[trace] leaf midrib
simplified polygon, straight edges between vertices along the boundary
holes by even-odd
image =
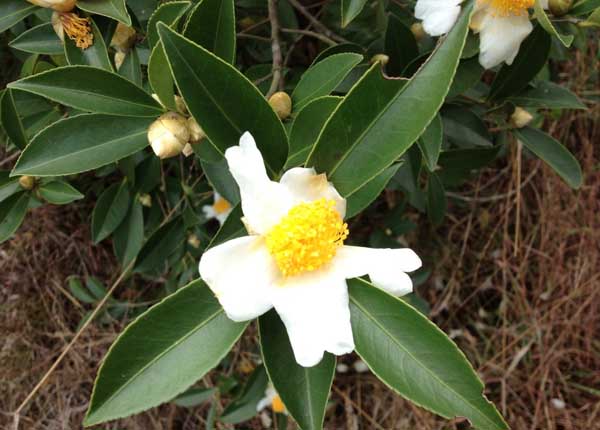
[[[381,329],[383,333],[389,337],[400,349],[404,350],[407,355],[424,370],[429,374],[443,386],[447,388],[451,392],[455,393],[464,403],[468,405],[477,412],[477,414],[484,418],[488,422],[492,424],[494,428],[498,428],[496,423],[489,418],[484,414],[478,410],[476,406],[469,401],[461,394],[452,389],[446,382],[442,380],[426,366],[422,363],[399,342],[396,339],[375,317],[362,306],[358,302],[356,299],[351,296],[350,300],[366,315]]]

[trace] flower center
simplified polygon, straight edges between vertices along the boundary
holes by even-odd
[[[90,20],[87,18],[83,18],[74,13],[60,13],[59,17],[63,27],[64,31],[70,39],[74,41],[77,47],[82,49],[86,49],[93,44],[93,34],[91,28]]]
[[[271,405],[273,412],[278,413],[284,413],[285,411],[285,406],[281,399],[279,395],[275,395],[275,396],[272,400]]]
[[[481,0],[485,3],[489,4],[494,10],[494,15],[503,17],[525,15],[528,9],[534,7],[535,0]]]
[[[213,205],[213,209],[215,213],[220,214],[224,213],[230,209],[231,207],[230,203],[226,200],[222,198],[218,198],[214,203]]]
[[[303,272],[315,270],[327,263],[335,256],[337,250],[343,243],[349,233],[347,225],[335,208],[335,204],[333,200],[320,199],[309,203],[301,203],[292,208],[288,213],[266,236],[266,245],[284,276],[293,276]]]

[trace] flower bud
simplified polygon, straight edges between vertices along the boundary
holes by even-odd
[[[292,109],[292,102],[290,97],[287,93],[283,92],[275,92],[269,99],[269,103],[275,112],[281,120],[283,120],[289,117],[291,113]]]
[[[567,14],[571,8],[573,4],[573,0],[549,0],[548,5],[551,12],[554,16],[559,17],[563,16]]]
[[[175,95],[174,97],[176,106],[178,111],[179,112],[185,115],[188,115],[188,110],[186,105],[182,97]]]
[[[115,52],[114,60],[115,66],[117,70],[118,71],[121,67],[125,59],[127,54],[125,52],[121,51],[116,51],[118,52]]]
[[[379,63],[383,66],[385,66],[389,61],[389,56],[385,54],[376,54],[370,59],[370,63],[372,64]]]
[[[188,157],[194,153],[194,151],[192,146],[190,143],[186,143],[182,151],[182,154],[186,157]]]
[[[188,141],[190,137],[186,118],[179,114],[174,112],[169,112],[159,117],[156,121],[151,124],[148,130],[148,140],[151,145],[153,150],[158,157],[162,159],[173,157],[181,153],[185,145]]]
[[[118,51],[124,52],[124,53],[128,52],[135,42],[136,38],[136,32],[134,28],[125,25],[119,22],[116,28],[110,43],[110,46],[114,48]]]
[[[19,177],[18,181],[21,187],[26,190],[30,190],[34,188],[35,184],[35,177],[31,176],[24,175]]]
[[[410,28],[410,29],[414,36],[417,41],[418,41],[422,40],[426,35],[426,31],[425,33],[422,23],[418,22],[417,23],[413,23]]]
[[[59,12],[69,12],[74,9],[76,4],[76,0],[26,0],[35,5],[45,8],[49,8]]]
[[[197,235],[193,234],[192,234],[188,237],[187,242],[192,248],[198,249],[200,246],[201,242]]]
[[[193,117],[189,117],[187,121],[188,127],[190,134],[190,143],[194,144],[199,142],[206,137],[206,135],[201,127]]]
[[[516,107],[513,113],[510,118],[510,123],[513,127],[518,128],[522,128],[529,124],[533,119],[533,115],[524,109],[520,107]]]
[[[141,206],[150,207],[152,206],[152,197],[148,194],[140,194],[138,198],[139,202],[143,205]]]

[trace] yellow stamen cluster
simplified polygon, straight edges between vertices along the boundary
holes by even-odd
[[[213,210],[214,210],[216,214],[220,214],[224,213],[230,209],[231,205],[228,201],[223,198],[219,198],[214,202],[213,206]]]
[[[518,16],[527,14],[529,8],[533,8],[535,0],[482,0],[489,4],[494,11],[494,15],[499,16],[505,17],[510,16]]]
[[[77,47],[85,50],[93,44],[93,34],[91,28],[91,24],[89,19],[80,17],[74,13],[60,13],[59,17],[65,33],[70,39],[74,41]]]
[[[271,405],[273,412],[278,413],[284,413],[285,411],[285,406],[281,399],[279,395],[275,395],[275,396],[272,400]]]
[[[274,258],[280,270],[284,276],[291,276],[317,269],[330,261],[349,234],[348,227],[336,209],[334,200],[321,199],[308,203],[301,203],[292,208],[288,213],[266,236],[266,245],[269,251]]]

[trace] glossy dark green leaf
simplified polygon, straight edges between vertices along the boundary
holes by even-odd
[[[418,57],[419,51],[416,39],[410,29],[397,18],[390,13],[388,20],[385,36],[385,54],[389,56],[389,61],[385,66],[385,70],[389,76],[401,76],[402,72],[411,61]]]
[[[437,165],[442,145],[443,137],[443,125],[440,114],[438,114],[425,130],[417,142],[423,156],[423,159],[427,168],[430,172],[434,171]]]
[[[248,323],[235,323],[228,318],[208,287],[198,280],[181,289],[144,313],[128,326],[111,347],[99,371],[84,425],[89,426],[136,413],[170,400],[181,393],[219,363],[242,333]]]
[[[343,196],[349,195],[377,176],[400,157],[422,133],[435,116],[445,98],[457,67],[468,29],[469,20],[472,10],[472,2],[468,2],[452,30],[427,61],[410,80],[386,79],[381,73],[379,65],[374,65],[369,71],[352,89],[334,112],[326,124],[307,162],[307,166],[314,166],[318,172],[326,172],[329,178]]]
[[[4,200],[20,191],[22,191],[22,187],[19,185],[18,178],[11,178],[9,175],[10,171],[0,171],[0,202],[4,201]]]
[[[75,276],[71,276],[68,280],[68,284],[69,290],[73,296],[83,303],[89,303],[87,304],[96,303],[98,299],[92,295],[88,289],[83,286],[79,278]]]
[[[353,53],[344,53],[332,55],[313,65],[303,74],[299,82],[292,93],[292,105],[294,111],[299,111],[310,102],[316,98],[328,95],[342,82],[347,75],[362,59],[362,55]]]
[[[3,0],[0,3],[0,34],[19,22],[24,18],[30,15],[40,8],[23,0]]]
[[[323,428],[323,421],[335,370],[336,359],[333,355],[326,353],[322,361],[314,367],[304,367],[297,364],[293,352],[286,329],[275,309],[259,317],[260,342],[263,360],[270,380],[289,412],[302,430],[317,430]]]
[[[79,200],[85,196],[68,183],[60,180],[50,182],[40,185],[39,189],[39,193],[42,198],[50,203],[60,205],[70,203],[76,200]]]
[[[523,42],[515,59],[511,65],[503,65],[493,81],[490,91],[490,99],[497,99],[507,97],[515,94],[524,88],[538,73],[545,64],[550,51],[551,41],[551,37],[541,26],[537,25],[529,36]]]
[[[228,168],[227,161],[223,158],[220,162],[214,163],[201,160],[201,167],[207,178],[215,190],[231,204],[235,206],[240,202],[239,188]]]
[[[176,25],[190,6],[190,1],[175,1],[162,4],[154,13],[151,17],[148,23],[147,36],[150,48],[153,49],[160,40],[157,28],[157,24],[161,22],[169,26],[173,26]]]
[[[585,109],[586,107],[575,94],[563,86],[547,81],[540,81],[534,88],[530,88],[517,95],[508,100],[518,106],[525,107],[530,107],[552,109]]]
[[[143,78],[141,66],[137,48],[133,48],[127,53],[125,58],[121,66],[118,70],[119,75],[124,77],[132,82],[139,87],[142,87],[142,82]]]
[[[434,226],[440,225],[443,221],[446,211],[447,204],[444,187],[436,173],[431,172],[428,177],[427,190],[427,214],[430,221]]]
[[[559,33],[548,17],[540,0],[535,0],[534,4],[535,16],[539,23],[549,34],[554,36],[566,47],[570,47],[574,39],[574,35],[566,35]]]
[[[177,406],[191,408],[199,405],[211,399],[218,390],[215,386],[211,388],[193,388],[189,389],[185,392],[176,397],[173,401]]]
[[[460,61],[454,80],[447,96],[447,99],[459,96],[476,85],[480,81],[481,77],[484,72],[484,68],[480,65],[477,57],[465,59]]]
[[[20,192],[12,195],[0,203],[0,243],[2,243],[10,238],[19,227],[21,224],[26,214],[30,197],[28,192]]]
[[[220,417],[220,421],[227,424],[237,424],[241,422],[246,421],[253,417],[257,414],[257,405],[261,399],[265,396],[265,391],[268,384],[268,378],[264,366],[258,366],[250,376],[240,395],[224,409]]]
[[[196,43],[202,46],[228,63],[233,64],[235,60],[236,48],[236,37],[234,0],[201,0],[194,8],[190,14],[184,32],[184,36]]]
[[[600,0],[580,0],[573,5],[569,12],[570,15],[577,16],[585,15],[596,10],[596,9],[600,8]]]
[[[236,205],[233,209],[219,230],[208,245],[207,249],[218,245],[232,239],[248,235],[244,225],[241,220],[243,215],[241,205]]]
[[[130,200],[129,190],[126,180],[119,184],[114,184],[107,188],[99,197],[92,215],[92,225],[91,230],[93,243],[97,244],[104,239],[117,229],[127,214],[129,208]]]
[[[577,189],[582,185],[583,180],[583,176],[581,168],[578,162],[575,158],[566,148],[566,147],[552,137],[540,130],[530,127],[514,130],[515,135],[523,143],[524,147],[528,149],[545,162],[571,187]]]
[[[154,92],[165,107],[171,111],[178,111],[174,96],[175,95],[174,80],[170,71],[165,52],[161,42],[159,41],[152,51],[149,59],[148,68],[148,80]]]
[[[93,44],[89,47],[85,49],[81,49],[76,46],[74,41],[67,37],[65,37],[64,44],[64,51],[67,61],[71,65],[86,65],[104,69],[109,71],[113,71],[112,65],[108,55],[107,48],[102,35],[93,19],[90,18],[91,22],[93,37]]]
[[[86,66],[67,66],[54,69],[13,82],[8,87],[27,91],[84,111],[103,113],[114,115],[152,117],[158,117],[164,109],[147,93],[129,80],[117,74],[98,68]]]
[[[363,210],[378,197],[396,173],[401,165],[401,163],[397,163],[387,168],[381,173],[362,187],[349,196],[347,198],[347,203],[346,218],[350,218],[358,214]]]
[[[142,247],[144,240],[144,228],[143,209],[141,204],[138,199],[134,199],[129,206],[128,212],[126,216],[115,231],[113,238],[113,243],[115,254],[119,260],[122,267],[127,267],[138,254]]]
[[[335,45],[331,46],[323,50],[317,55],[313,61],[313,65],[328,57],[332,55],[343,53],[351,53],[364,54],[364,49],[360,45],[352,43],[342,43]]]
[[[304,107],[295,118],[291,128],[289,142],[289,154],[285,169],[299,166],[303,164],[316,141],[323,126],[331,114],[341,101],[342,97],[330,96],[326,96],[315,99]]]
[[[413,402],[446,418],[466,417],[475,428],[485,430],[499,430],[509,428],[493,405],[483,395],[483,385],[463,354],[450,339],[421,313],[403,301],[393,297],[362,280],[354,279],[349,282],[351,318],[356,350],[372,371],[392,389]]]
[[[343,28],[348,25],[362,10],[367,2],[367,0],[341,0],[341,12],[342,20],[341,24]]]
[[[185,230],[184,225],[181,219],[176,219],[164,225],[152,234],[140,251],[134,269],[135,272],[154,275],[159,274],[165,270],[168,258],[184,243],[185,237]]]
[[[37,134],[30,144],[22,153],[11,175],[56,176],[72,174],[94,169],[119,160],[144,148],[148,145],[147,136],[147,129],[152,120],[148,118],[126,117],[97,114],[88,114],[68,118],[57,122]]]
[[[77,0],[77,7],[85,11],[93,14],[102,15],[119,21],[128,26],[131,26],[132,22],[128,12],[125,0]]]
[[[51,23],[44,23],[30,29],[22,33],[10,42],[9,46],[15,49],[35,54],[58,55],[62,55],[64,49],[61,41],[56,34]]]
[[[20,117],[17,112],[12,89],[6,89],[2,94],[0,101],[0,122],[5,131],[12,143],[20,149],[24,149],[28,144],[28,140]]]
[[[443,131],[446,136],[451,142],[460,147],[488,146],[492,146],[491,139],[488,129],[482,119],[470,109],[457,106],[452,106],[442,111]]]
[[[159,32],[176,82],[190,112],[202,127],[209,139],[222,154],[230,146],[237,145],[242,134],[247,131],[251,133],[263,155],[268,170],[273,174],[279,171],[285,162],[288,147],[286,134],[282,124],[269,104],[259,91],[246,77],[233,67],[213,54],[176,33],[163,24],[159,24]]]

